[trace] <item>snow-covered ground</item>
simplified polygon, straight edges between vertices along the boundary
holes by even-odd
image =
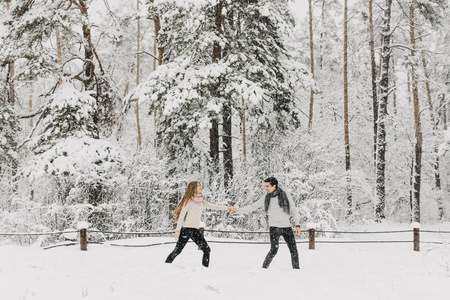
[[[173,249],[174,244],[170,244],[148,247],[117,247],[110,244],[132,244],[141,245],[174,240],[168,237],[155,237],[116,241],[103,244],[89,244],[87,252],[79,251],[79,245],[54,248],[46,250],[36,247],[26,247],[6,245],[0,246],[0,300],[105,299],[159,299],[193,299],[197,300],[206,299],[346,299],[368,300],[372,299],[413,300],[446,300],[450,298],[450,274],[449,268],[450,246],[421,244],[421,252],[413,252],[411,243],[387,244],[316,244],[316,250],[309,250],[307,243],[298,243],[301,270],[291,269],[289,252],[285,244],[280,245],[280,250],[268,270],[259,268],[269,248],[268,244],[233,244],[209,243],[212,250],[210,268],[202,268],[201,263],[201,253],[193,243],[189,243],[181,254],[171,265],[163,263],[166,257]],[[206,239],[217,241],[223,239],[210,237]]]

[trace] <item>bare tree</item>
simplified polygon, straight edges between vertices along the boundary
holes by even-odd
[[[309,23],[310,43],[310,69],[312,77],[314,78],[314,60],[313,39],[313,29],[312,4],[312,0],[309,0]],[[312,128],[313,113],[314,99],[314,93],[313,88],[311,88],[310,93],[310,101],[309,120],[308,127],[310,131]]]
[[[324,35],[323,28],[320,33],[320,43],[319,56],[320,54],[319,61],[319,70],[322,70],[323,66],[323,37]],[[325,20],[325,11],[326,7],[325,0],[322,0],[321,17],[322,24],[324,24]]]
[[[413,199],[413,222],[420,222],[420,197],[421,187],[422,145],[423,142],[421,129],[420,108],[418,89],[418,81],[416,72],[416,68],[413,63],[411,70],[412,92],[413,97],[414,115],[415,139],[414,158],[415,156],[414,167]],[[415,25],[415,8],[413,3],[410,7],[410,13],[409,17],[410,21],[410,40],[411,48],[410,55],[413,59],[415,56],[416,48]]]
[[[231,179],[233,178],[233,163],[232,140],[232,108],[226,104],[223,108],[223,134],[222,138],[223,144],[223,156],[224,178],[224,183],[225,189],[229,187]],[[234,10],[229,10],[226,17],[227,18],[228,24],[231,28],[235,28],[234,15]]]
[[[242,98],[242,137],[243,149],[242,147],[244,161],[246,160],[247,152],[247,145],[246,126],[246,119],[245,100],[243,96]],[[239,13],[237,20],[237,27],[239,38],[243,37],[242,36],[241,17]]]
[[[351,178],[349,173],[351,169],[350,152],[349,129],[348,106],[348,7],[347,0],[345,0],[344,5],[344,67],[344,129],[345,151],[345,166],[347,174],[347,198],[348,214],[352,214],[352,197],[351,182]]]
[[[140,32],[141,28],[140,24],[139,9],[140,9],[139,0],[137,0],[137,10],[138,14],[137,21],[137,50],[136,54],[137,58],[136,65],[137,63],[136,70],[136,86],[138,86],[140,82],[140,53],[139,55],[140,49],[140,42],[141,36]],[[139,101],[136,101],[136,106],[135,110],[136,116],[136,121],[138,137],[138,148],[140,148],[142,144],[142,139],[140,122],[139,113]]]
[[[386,160],[385,156],[386,150],[386,128],[387,108],[388,98],[390,93],[389,80],[389,68],[391,53],[391,14],[392,0],[386,0],[383,8],[384,14],[383,18],[382,39],[383,39],[381,56],[382,58],[381,66],[380,94],[377,139],[376,175],[376,190],[377,202],[375,212],[375,219],[379,222],[383,219],[385,219],[385,170]]]
[[[377,68],[375,60],[374,39],[373,16],[373,0],[369,0],[369,30],[370,38],[369,42],[371,61],[371,70],[372,92],[373,116],[373,120],[374,142],[373,149],[374,165],[376,165],[376,158],[377,140],[377,136],[378,108],[378,104],[377,85],[376,80],[377,82],[377,77],[376,70]]]
[[[14,62],[8,62],[7,64],[8,68],[7,69],[6,84],[7,88],[6,93],[6,98],[8,102],[8,103],[13,104],[15,103],[15,99],[14,84],[13,80],[14,74],[14,70],[15,66]],[[10,10],[10,2],[8,1],[5,3],[6,5],[7,10]]]
[[[246,159],[247,152],[246,145],[246,122],[245,105],[245,101],[243,97],[242,98],[242,105],[243,109],[242,120],[242,129],[243,147],[243,154],[244,162]]]
[[[437,130],[437,122],[435,118],[432,100],[431,92],[429,75],[427,66],[427,62],[424,51],[421,51],[422,63],[424,73],[427,98],[428,107],[430,115],[430,119],[433,131],[432,132],[432,136],[435,138]],[[442,220],[444,213],[443,201],[441,193],[440,163],[439,158],[439,143],[435,140],[434,151],[435,160],[434,163],[435,187],[438,193],[438,198],[437,198],[439,217]],[[419,42],[423,43],[421,36]],[[420,33],[417,34],[420,36],[422,35]]]
[[[164,50],[164,48],[160,47],[158,47],[158,44],[159,32],[161,28],[161,22],[160,17],[159,15],[155,15],[154,17],[153,15],[154,29],[154,41],[153,54],[154,58],[153,63],[153,71],[155,71],[157,67],[158,66],[162,65]],[[155,131],[156,133],[157,121],[157,111],[155,108],[154,113],[154,123]],[[155,147],[157,143],[156,137],[155,140]],[[151,3],[154,3],[154,0],[150,0]]]
[[[213,168],[216,171],[218,171],[219,165],[219,126],[218,121],[215,117],[211,122],[210,135],[210,156],[212,160]],[[218,34],[220,34],[222,27],[222,2],[218,1],[215,7],[215,29]],[[222,53],[222,49],[220,44],[216,41],[214,41],[213,46],[212,61],[217,62],[221,59]],[[214,96],[214,88],[212,88],[212,93]]]

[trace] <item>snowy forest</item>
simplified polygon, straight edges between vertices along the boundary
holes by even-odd
[[[449,0],[35,0],[1,0],[0,9],[0,232],[44,232],[74,228],[79,221],[86,221],[99,230],[166,230],[174,227],[172,212],[191,180],[202,182],[205,196],[212,203],[245,206],[263,194],[263,179],[273,175],[293,195],[302,223],[314,222],[321,228],[335,228],[359,222],[434,223],[450,221],[450,135],[448,115],[450,111],[450,17]],[[250,215],[208,212],[204,221],[209,228],[261,230],[267,226],[265,213],[261,210]]]

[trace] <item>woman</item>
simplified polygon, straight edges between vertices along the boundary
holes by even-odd
[[[174,236],[176,240],[178,240],[174,250],[167,258],[165,262],[168,263],[172,263],[173,261],[182,251],[189,239],[192,239],[199,247],[203,252],[202,264],[205,268],[209,266],[210,249],[206,241],[199,230],[199,226],[202,213],[204,207],[215,210],[227,210],[235,212],[237,210],[232,206],[224,206],[212,204],[204,200],[202,193],[202,186],[198,181],[194,181],[189,183],[189,184],[181,201],[174,210],[175,220],[177,223],[176,231]]]

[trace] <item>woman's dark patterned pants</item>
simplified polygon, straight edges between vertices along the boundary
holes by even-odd
[[[175,258],[180,254],[190,238],[193,240],[203,252],[202,265],[208,268],[209,264],[210,254],[211,250],[206,241],[198,229],[194,228],[182,228],[180,232],[179,238],[175,247],[172,253],[170,253],[165,262],[168,263],[172,263]]]

